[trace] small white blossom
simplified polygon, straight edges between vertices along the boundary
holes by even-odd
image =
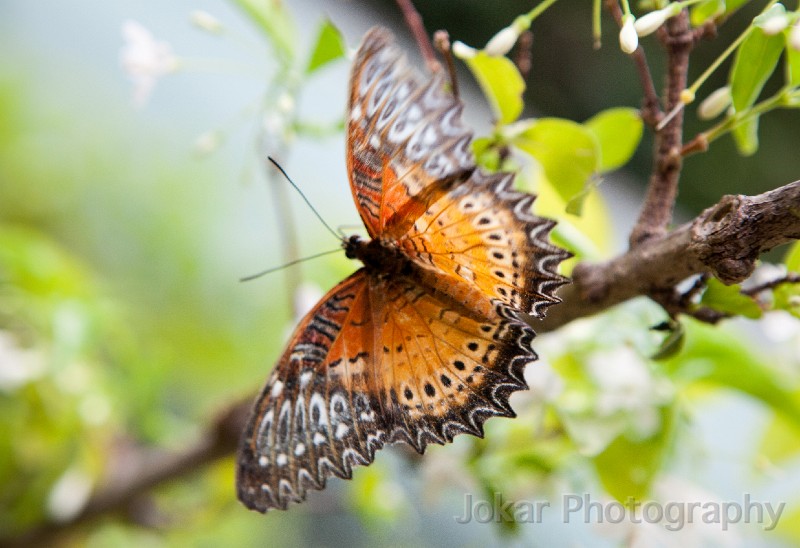
[[[209,13],[201,10],[191,12],[190,19],[193,24],[199,28],[214,34],[218,34],[222,32],[223,26],[221,22]]]
[[[504,28],[492,37],[484,48],[486,54],[497,57],[506,55],[512,48],[515,44],[521,33],[512,25]]]
[[[21,348],[10,332],[0,330],[0,392],[12,392],[20,387],[41,377],[45,374],[46,370],[44,359],[41,353],[37,350]]]
[[[623,24],[619,34],[619,40],[622,51],[629,54],[633,53],[638,47],[638,36],[635,27],[635,18],[631,15],[623,16]]]
[[[730,106],[732,101],[731,88],[727,85],[716,90],[703,100],[698,107],[697,114],[700,119],[705,120],[709,120],[715,118],[725,111]]]
[[[122,24],[122,33],[124,44],[120,53],[120,63],[134,86],[134,104],[141,107],[145,104],[159,78],[178,69],[178,60],[168,42],[156,40],[149,30],[136,21],[128,20]]]
[[[680,13],[681,8],[679,3],[672,3],[664,8],[646,14],[635,21],[634,26],[639,37],[643,37],[653,33],[668,19]]]
[[[76,468],[71,468],[60,477],[53,486],[48,496],[47,505],[48,514],[55,522],[63,522],[68,521],[77,515],[84,507],[88,501],[92,490],[92,479],[84,472]]]
[[[653,405],[653,394],[655,390],[654,380],[643,359],[631,348],[623,346],[613,350],[595,353],[588,359],[587,366],[588,371],[600,390],[597,402],[597,412],[601,415],[609,415],[619,411],[640,411]]]
[[[789,35],[789,44],[791,48],[797,51],[800,51],[800,20],[792,26]]]
[[[765,34],[770,36],[775,35],[783,31],[789,25],[789,20],[786,13],[777,12],[767,18],[759,25]]]
[[[290,94],[284,91],[278,98],[276,102],[277,109],[284,114],[288,114],[294,111],[296,104],[294,97]]]
[[[553,402],[564,392],[564,381],[552,367],[549,363],[543,361],[536,366],[527,368],[524,376],[533,397],[538,400],[546,402]]]
[[[462,59],[469,59],[474,58],[478,51],[460,41],[455,41],[452,46],[452,52],[457,58]]]
[[[201,133],[195,140],[194,145],[194,149],[198,154],[205,155],[210,154],[218,149],[222,141],[221,134],[216,130],[211,130]]]

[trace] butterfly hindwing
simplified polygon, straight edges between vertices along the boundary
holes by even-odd
[[[381,327],[378,332],[381,359],[375,364],[384,382],[382,401],[387,402],[388,441],[405,441],[421,453],[428,443],[444,444],[461,432],[482,436],[484,420],[492,416],[515,416],[508,403],[511,392],[527,388],[523,376],[524,367],[537,358],[530,346],[534,336],[533,331],[501,305],[495,305],[484,315],[471,306],[408,278],[373,278],[370,288],[378,313],[377,320]]]
[[[385,428],[376,398],[377,390],[369,384],[372,369],[373,325],[365,272],[360,270],[333,288],[300,323],[257,401],[243,436],[238,458],[237,479],[239,497],[248,507],[264,512],[273,507],[286,509],[289,503],[304,500],[308,489],[322,489],[330,476],[350,478],[352,465],[372,463],[375,451],[384,444]]]
[[[263,512],[273,508],[286,509],[290,503],[305,500],[308,489],[323,489],[329,477],[351,478],[352,466],[372,463],[376,451],[387,442],[404,441],[421,453],[429,443],[444,444],[461,432],[483,436],[483,424],[490,416],[515,416],[507,401],[512,392],[527,388],[523,376],[524,366],[537,359],[530,346],[535,333],[500,304],[483,314],[441,292],[432,291],[412,277],[390,277],[361,270],[332,289],[300,324],[258,399],[244,435],[238,461],[239,498],[249,507]]]

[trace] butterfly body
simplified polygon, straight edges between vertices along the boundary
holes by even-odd
[[[555,269],[568,254],[546,241],[553,222],[531,214],[532,196],[512,190],[512,174],[487,174],[476,168],[469,147],[473,135],[460,123],[461,103],[449,93],[439,75],[425,82],[409,66],[387,30],[378,28],[368,32],[355,58],[350,87],[347,158],[352,193],[370,239],[352,236],[342,243],[347,257],[362,261],[363,267],[332,288],[299,324],[258,399],[240,445],[237,473],[238,494],[246,506],[263,512],[304,500],[308,489],[322,489],[330,476],[350,478],[353,466],[369,464],[385,443],[406,442],[422,454],[429,443],[445,444],[460,432],[483,436],[483,424],[490,416],[515,416],[508,402],[509,394],[526,388],[522,371],[537,358],[530,345],[535,335],[521,315],[541,316],[544,308],[559,301],[553,291],[567,281]]]

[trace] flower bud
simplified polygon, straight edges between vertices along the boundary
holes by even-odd
[[[515,44],[519,36],[519,32],[512,26],[504,28],[493,36],[486,45],[484,49],[486,54],[497,57],[506,55]]]
[[[623,18],[623,25],[619,34],[619,40],[622,51],[628,54],[634,53],[638,46],[638,36],[634,26],[636,18],[631,15],[625,15]]]
[[[467,45],[460,41],[455,41],[452,46],[452,52],[457,58],[462,59],[470,59],[474,57],[478,53],[475,49]]]
[[[800,21],[797,21],[792,27],[789,33],[789,46],[796,51],[800,51]]]
[[[783,15],[776,15],[767,19],[762,23],[761,27],[764,33],[770,36],[775,35],[783,31],[788,25],[788,19],[785,14]]]
[[[201,10],[196,10],[191,13],[190,17],[191,23],[201,29],[217,35],[222,32],[223,26],[221,22],[209,13]]]
[[[639,18],[635,21],[634,26],[639,37],[643,37],[653,33],[668,19],[678,14],[681,9],[680,4],[676,3],[672,3],[662,9],[650,12]]]
[[[710,94],[702,101],[698,108],[697,113],[698,117],[703,120],[709,120],[715,118],[725,111],[732,101],[731,90],[730,86],[725,86],[716,90]]]
[[[779,3],[772,6],[766,11],[753,20],[754,25],[760,27],[765,34],[770,36],[775,35],[783,31],[790,23],[789,17],[786,12],[785,7]]]

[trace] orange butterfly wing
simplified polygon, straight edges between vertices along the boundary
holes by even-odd
[[[428,443],[446,443],[461,431],[481,436],[483,422],[492,415],[514,416],[507,400],[513,391],[527,388],[522,375],[525,365],[537,358],[530,346],[534,333],[516,313],[541,314],[543,308],[558,301],[553,292],[567,280],[556,273],[557,264],[569,255],[546,241],[553,224],[530,213],[533,197],[512,191],[510,174],[487,175],[475,168],[469,145],[472,135],[460,122],[461,103],[446,91],[439,76],[425,83],[412,71],[385,28],[368,32],[354,62],[349,105],[347,161],[354,200],[373,242],[347,242],[348,255],[365,259],[366,266],[336,286],[300,323],[258,400],[240,446],[237,481],[240,499],[250,508],[265,511],[305,499],[307,489],[322,489],[330,476],[350,477],[352,465],[369,464],[385,442],[405,441],[422,453]]]
[[[487,174],[475,168],[470,146],[472,132],[461,124],[462,103],[444,88],[444,81],[438,75],[424,83],[410,67],[389,33],[377,27],[367,33],[354,63],[350,86],[347,157],[352,191],[361,216],[371,236],[395,240],[398,246],[412,261],[433,272],[443,290],[462,291],[456,284],[465,284],[522,312],[540,316],[545,307],[558,302],[553,292],[568,280],[556,273],[557,265],[570,255],[548,242],[547,237],[555,223],[531,214],[533,196],[513,191],[511,174]]]
[[[308,489],[323,489],[329,476],[350,478],[352,466],[372,463],[375,452],[387,442],[405,441],[422,453],[428,443],[444,444],[463,431],[482,437],[484,421],[491,416],[515,416],[507,401],[513,391],[527,388],[522,376],[525,365],[537,358],[530,347],[534,332],[499,305],[485,314],[476,312],[471,305],[428,289],[410,277],[387,277],[361,269],[335,287],[301,322],[257,401],[240,446],[237,479],[240,499],[249,507],[263,512],[273,508],[286,509],[290,502],[304,501]]]
[[[354,200],[371,237],[397,237],[406,231],[415,218],[453,184],[466,179],[475,168],[470,149],[472,133],[461,125],[460,117],[463,106],[445,88],[441,74],[424,82],[411,68],[389,32],[381,28],[374,28],[367,33],[355,59],[351,76],[347,128],[347,165]]]
[[[258,399],[240,445],[237,473],[238,496],[248,507],[264,512],[273,507],[286,509],[290,501],[303,501],[307,489],[322,489],[330,475],[350,478],[352,464],[369,464],[373,459],[375,450],[382,447],[386,427],[375,396],[379,392],[372,384],[375,379],[370,366],[374,350],[374,330],[365,273],[363,268],[335,286],[299,324]]]

